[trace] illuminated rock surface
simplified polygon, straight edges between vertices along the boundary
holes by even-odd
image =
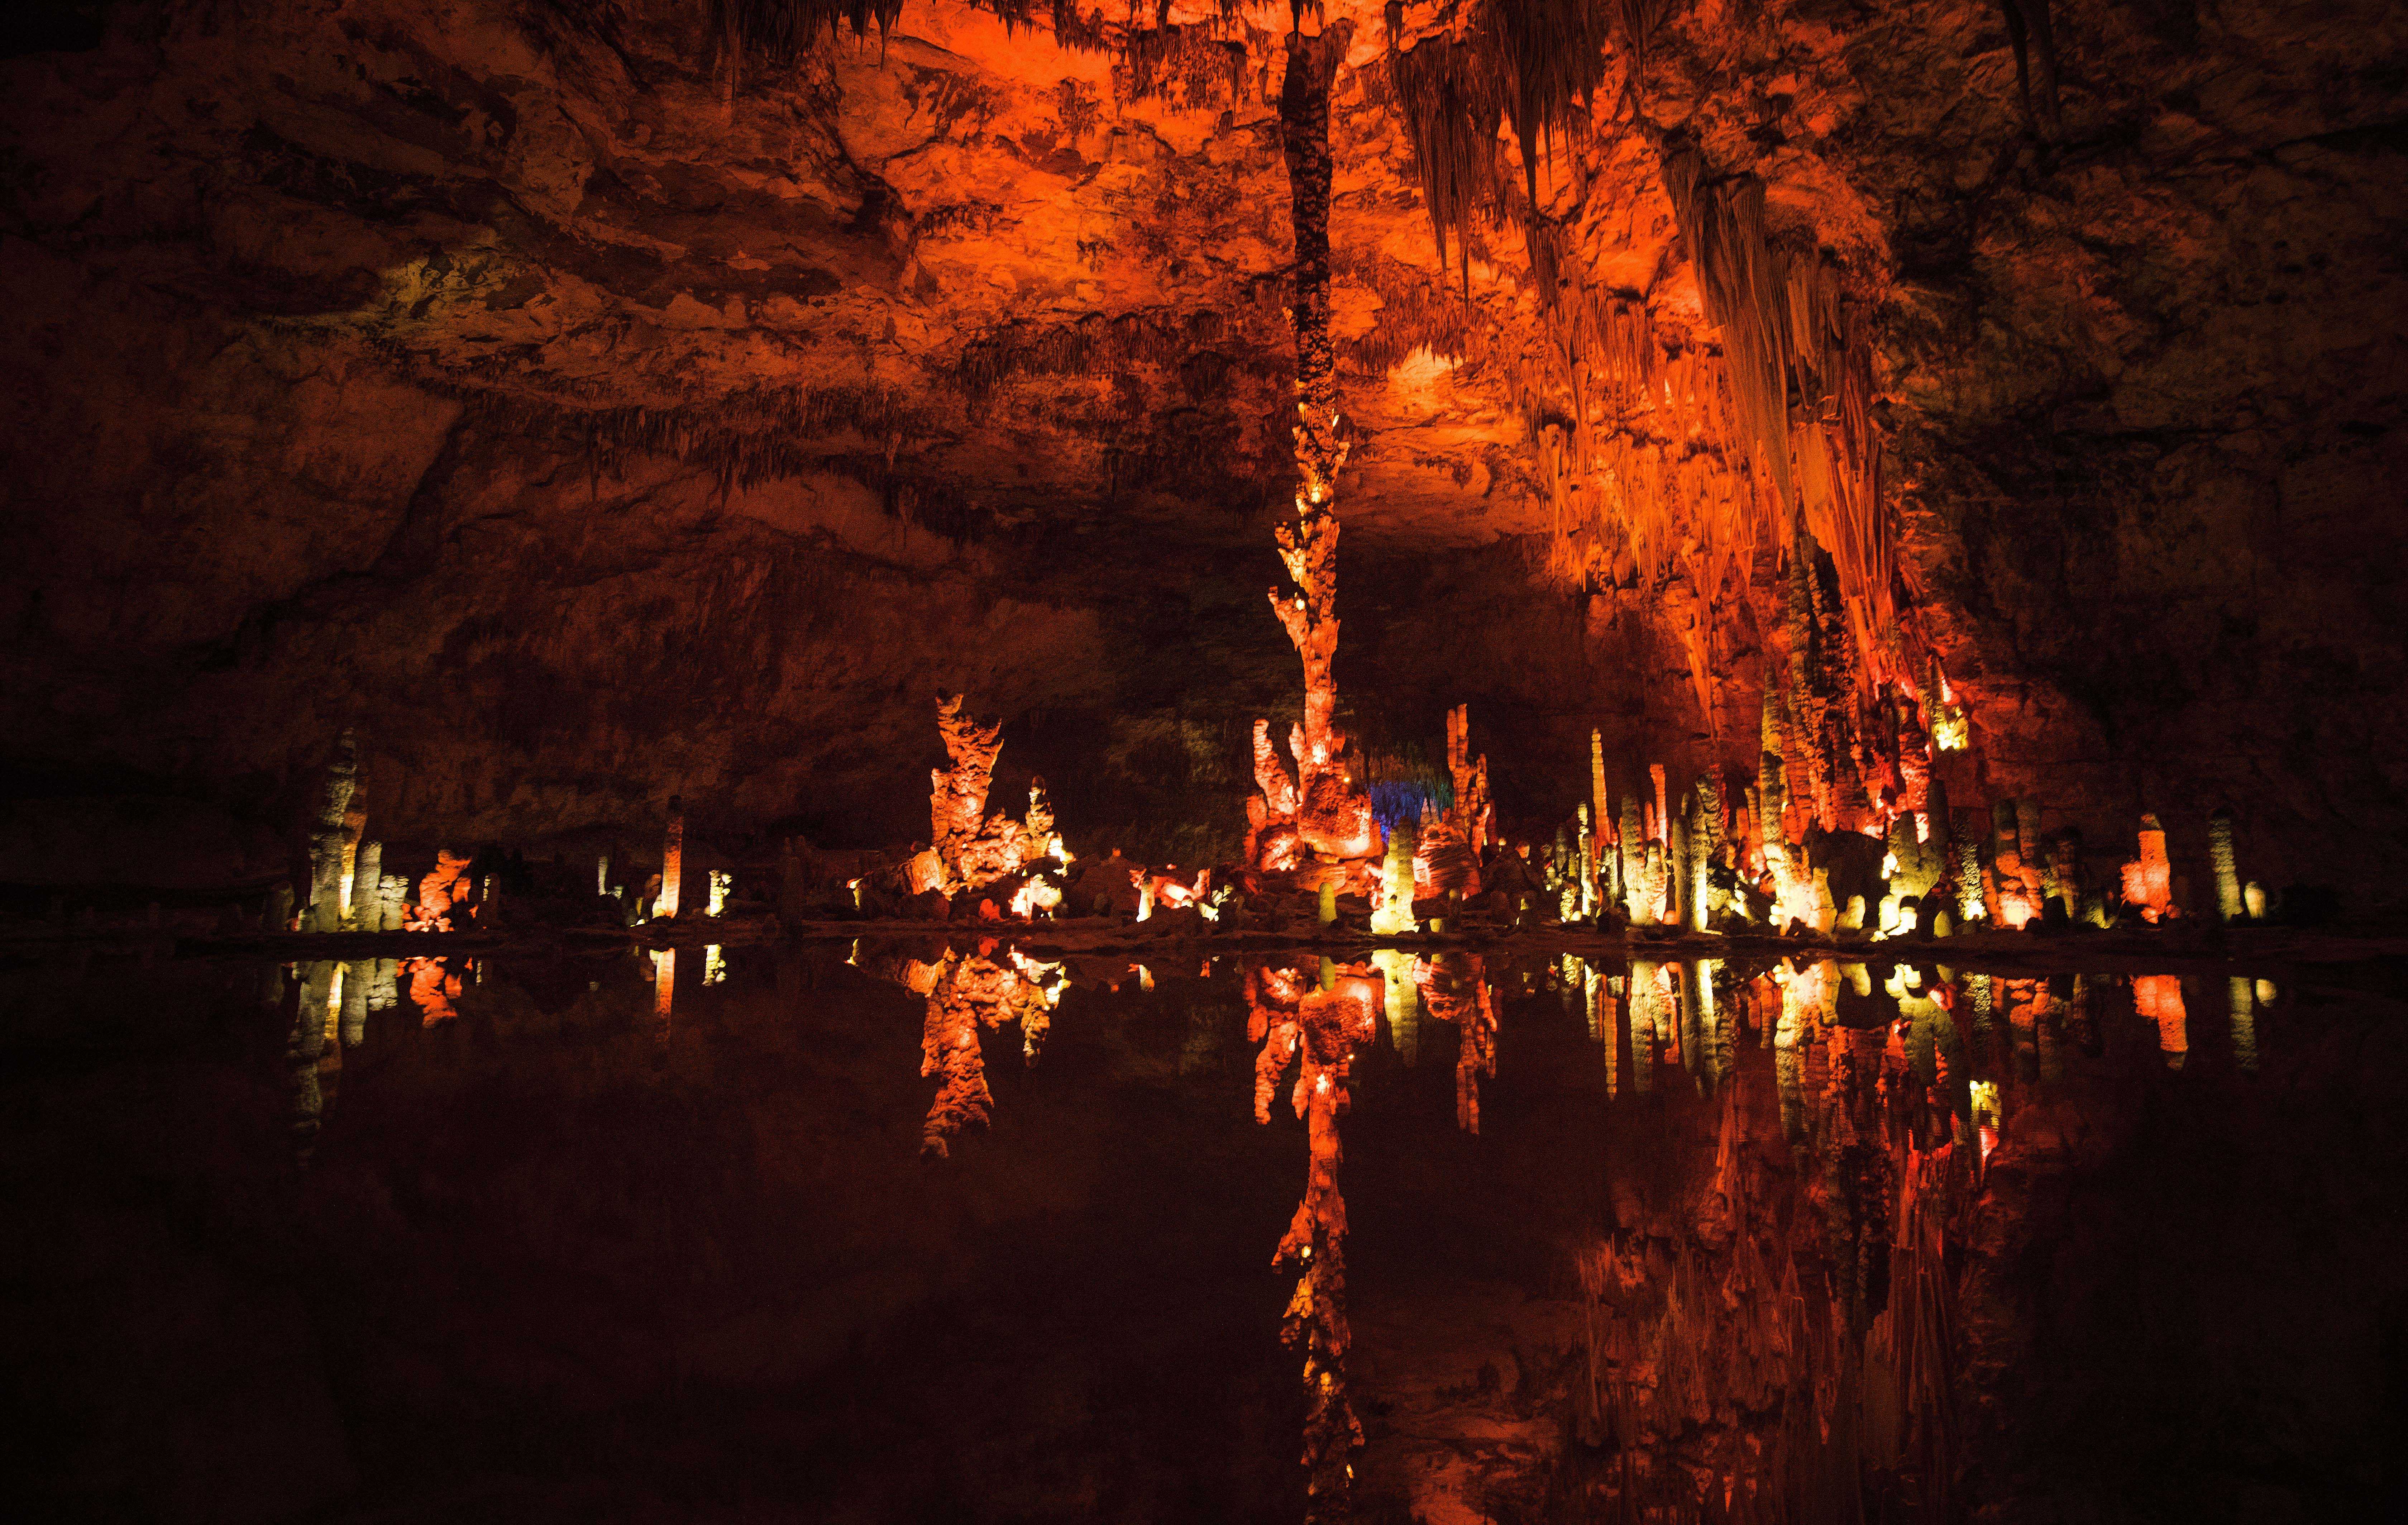
[[[1294,482],[1291,183],[1283,153],[1283,17],[1230,26],[1176,6],[1135,44],[1117,15],[1059,47],[1052,17],[912,0],[882,37],[728,68],[696,4],[251,4],[118,7],[101,46],[7,60],[8,225],[11,491],[43,511],[9,515],[15,762],[54,795],[124,784],[258,809],[258,779],[295,789],[340,725],[379,720],[361,773],[387,838],[628,826],[674,791],[745,824],[819,810],[821,830],[911,831],[886,763],[914,748],[930,683],[972,693],[1081,822],[1217,818],[1234,856],[1249,771],[1239,719],[1293,703],[1279,632],[1244,607]],[[1447,119],[1417,105],[1448,42],[1436,13],[1342,1],[1307,29],[1350,30],[1329,81],[1328,374],[1348,432],[1345,688],[1425,727],[1466,699],[1483,714],[1501,808],[1568,816],[1586,730],[1686,777],[1748,730],[1763,665],[1801,675],[1815,706],[1873,659],[1894,682],[1946,685],[1985,753],[1984,794],[2035,794],[2101,843],[2141,810],[2234,803],[2241,858],[2269,881],[2377,882],[2344,848],[2400,827],[2402,652],[2385,569],[2404,559],[2385,494],[2401,472],[2397,262],[2395,8],[2266,1],[2163,17],[2084,1],[2050,7],[2057,100],[2028,123],[1999,7],[1972,0],[1838,18],[1804,5],[1650,7],[1645,44],[1599,19],[1589,123],[1513,147],[1435,209],[1413,154]],[[1773,565],[1787,541],[1737,468],[1774,473],[1758,378],[1784,364],[1833,420],[1796,425],[1794,483],[1844,602],[1887,557],[1905,619],[1942,669],[1794,647],[1792,630],[1886,640]],[[1846,772],[1822,708],[1800,715],[1800,800],[1828,817]],[[1781,329],[1735,295],[1726,253],[1795,282]],[[1667,434],[1694,424],[1706,448],[1675,460]]]

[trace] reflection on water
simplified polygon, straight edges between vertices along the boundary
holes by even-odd
[[[1308,1518],[1348,1518],[1366,1466],[1383,1489],[1414,1489],[1390,1452],[1389,1394],[1362,1387],[1350,1316],[1342,1129],[1355,1101],[1452,1055],[1454,1119],[1463,1148],[1483,1148],[1484,1081],[1509,1103],[1536,1078],[1515,1070],[1521,1028],[1555,1022],[1583,1036],[1611,1139],[1566,1137],[1548,1147],[1602,1160],[1608,1190],[1582,1230],[1557,1247],[1562,1294],[1575,1314],[1555,1488],[1619,1518],[1955,1518],[1982,1501],[1964,1497],[1966,1271],[1983,1239],[1985,1173],[2025,1125],[2113,1058],[2145,1057],[2159,1073],[2194,1064],[2254,1076],[2272,985],[2244,977],[2002,975],[1821,958],[1747,968],[1718,960],[1630,962],[1382,951],[1359,962],[1220,959],[1176,969],[1099,957],[1050,957],[990,939],[970,945],[855,949],[848,963],[919,1000],[920,1151],[933,1161],[968,1154],[976,1131],[1003,1129],[986,1066],[993,1035],[1010,1029],[1025,1068],[1038,1067],[1070,991],[1079,1022],[1111,1022],[1121,1006],[1179,985],[1219,988],[1226,1000],[1194,1004],[1178,1042],[1177,1075],[1220,1075],[1241,1013],[1249,1062],[1226,1067],[1226,1115],[1267,1128],[1283,1109],[1303,1124],[1303,1188],[1269,1260],[1295,1280],[1276,1335],[1301,1363],[1301,1447]],[[373,1042],[383,1012],[420,1030],[474,1024],[481,967],[424,958],[289,965],[266,989],[289,1018],[294,1142],[302,1159],[321,1151],[348,1051]],[[684,994],[668,949],[639,958],[658,1031],[691,1002],[726,999],[749,959],[792,962],[790,952],[711,946]],[[1491,1096],[1491,1135],[1512,1117]],[[2221,1000],[2227,1022],[2190,1025]]]

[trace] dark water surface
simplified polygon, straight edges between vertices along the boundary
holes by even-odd
[[[7,1469],[26,1518],[493,1520],[2289,1519],[2373,1518],[2400,1500],[2408,1261],[2408,1045],[2391,975],[1989,977],[1975,972],[1488,959],[1052,961],[976,942],[808,951],[770,945],[582,960],[276,966],[171,961],[12,968],[6,1000]]]

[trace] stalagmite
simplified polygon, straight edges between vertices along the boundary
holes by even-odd
[[[1661,919],[1667,923],[1683,924],[1686,922],[1688,899],[1692,892],[1690,857],[1692,847],[1687,821],[1675,815],[1670,821],[1665,860],[1667,873],[1661,906]]]
[[[1395,935],[1418,930],[1413,912],[1416,827],[1401,820],[1389,830],[1379,901],[1370,917],[1370,930],[1376,935]]]
[[[2268,897],[2263,885],[2256,881],[2250,881],[2243,889],[2243,899],[2244,910],[2251,920],[2262,922],[2266,918]]]
[[[2056,885],[2056,893],[2070,922],[2080,920],[2084,906],[2081,863],[2081,836],[2078,828],[2068,827],[2053,838],[2050,848],[2050,860]]]
[[[1605,903],[1620,893],[1623,874],[1606,870],[1606,855],[1602,850],[1603,842],[1613,833],[1600,728],[1593,727],[1590,734],[1590,761],[1588,804],[1600,849],[1591,856],[1592,873],[1601,876],[1611,871],[1612,885],[1599,885],[1588,899],[1591,905]]]
[[[1634,793],[1622,798],[1617,850],[1619,870],[1616,877],[1623,898],[1620,909],[1636,925],[1647,920],[1642,909],[1645,900],[1647,840],[1642,824],[1640,799]]]
[[[671,798],[665,835],[661,885],[653,914],[659,918],[674,918],[679,914],[681,899],[684,820],[680,798]]]
[[[381,930],[381,842],[368,841],[359,843],[354,855],[351,889],[349,897],[350,921],[352,927],[363,931]]]
[[[1056,820],[1045,780],[1040,776],[1032,776],[1028,793],[1028,809],[1023,824],[1029,858],[1051,857],[1067,866],[1069,861],[1064,842],[1056,828]]]
[[[1451,813],[1456,827],[1476,858],[1484,851],[1493,835],[1493,808],[1489,798],[1485,755],[1474,759],[1469,749],[1469,705],[1459,705],[1447,712],[1449,771],[1455,792]]]
[[[436,869],[421,880],[417,897],[415,920],[408,924],[412,930],[452,931],[451,913],[455,903],[466,899],[465,872],[470,861],[445,849],[438,849]]]
[[[1713,914],[1720,909],[1721,895],[1714,887],[1714,871],[1725,845],[1723,831],[1723,780],[1718,767],[1694,787],[1691,809],[1688,924],[1692,930],[1709,930]]]
[[[609,854],[598,855],[596,865],[596,895],[606,897],[611,894],[611,887],[609,875],[610,862]]]
[[[2024,796],[2014,801],[2018,859],[2025,895],[2037,916],[2051,891],[2052,868],[2042,837],[2042,811],[2038,799]]]
[[[1956,886],[1960,925],[1969,928],[1984,925],[1987,922],[1987,908],[1985,891],[1985,874],[1980,863],[1980,845],[1973,831],[1969,830],[1955,837],[1956,869]],[[1978,829],[1978,816],[1972,816],[1974,821]]]
[[[2139,857],[2123,865],[2122,875],[2125,900],[2139,909],[2145,921],[2154,924],[2179,914],[2172,900],[2171,869],[2167,855],[2166,837],[2157,815],[2143,814],[2138,835]]]
[[[378,922],[375,929],[381,931],[401,930],[407,918],[408,881],[401,875],[385,875],[380,877],[378,888]]]
[[[730,870],[712,870],[708,873],[709,898],[705,912],[705,915],[716,917],[722,914],[732,886],[733,874]]]
[[[342,863],[346,817],[357,778],[357,748],[353,733],[347,728],[338,739],[335,758],[328,767],[310,838],[312,878],[308,902],[308,930],[330,933],[340,928],[345,886]]]
[[[2019,929],[2041,914],[2037,867],[2028,864],[2024,855],[2020,824],[2024,813],[2011,798],[1993,801],[1990,863],[1985,899],[1992,924]]]
[[[1964,751],[1970,745],[1970,725],[1965,707],[1956,701],[1954,692],[1935,659],[1928,667],[1929,678],[1924,691],[1926,707],[1931,720],[1930,730],[1935,750],[1939,752]]]
[[[2209,826],[2210,855],[2216,881],[2219,915],[2227,923],[2237,921],[2247,914],[2235,855],[2232,816],[2229,809],[2219,807],[2211,814]]]
[[[1295,779],[1279,758],[1270,737],[1268,719],[1256,719],[1254,729],[1254,774],[1257,787],[1249,801],[1250,830],[1247,858],[1257,867],[1270,871],[1295,868],[1298,843],[1297,831],[1297,794]]]
[[[1573,876],[1576,899],[1568,895],[1567,903],[1575,905],[1575,912],[1567,914],[1567,920],[1575,913],[1584,919],[1595,914],[1598,896],[1599,845],[1601,833],[1592,822],[1589,804],[1583,802],[1576,807],[1578,856]]]

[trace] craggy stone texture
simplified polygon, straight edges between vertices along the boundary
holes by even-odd
[[[119,7],[103,47],[7,61],[5,187],[6,629],[15,766],[285,810],[342,725],[360,727],[369,811],[417,832],[526,835],[638,817],[681,791],[703,821],[842,820],[847,830],[910,836],[938,687],[1009,720],[1007,755],[1056,781],[1068,828],[1169,816],[1242,827],[1247,718],[1295,702],[1259,590],[1275,577],[1268,526],[1289,492],[1286,193],[1276,117],[1283,22],[1268,9],[1227,30],[1243,67],[1188,71],[1140,101],[1128,63],[949,0],[910,0],[895,34],[730,80],[711,65],[701,5],[662,0],[251,0]],[[2103,846],[2159,808],[2203,895],[2205,811],[2234,807],[2245,877],[2370,881],[2401,834],[2400,405],[2401,19],[2375,1],[2056,6],[2063,128],[2047,142],[2024,126],[1998,7],[1695,2],[1666,7],[1637,71],[1623,39],[1587,130],[1555,142],[1540,190],[1593,288],[1643,300],[1659,336],[1713,343],[1661,175],[1670,134],[1718,173],[1762,176],[1775,244],[1826,252],[1867,308],[1907,601],[1973,706],[1980,763],[1951,797],[2036,793]],[[1349,569],[1341,686],[1431,743],[1443,704],[1471,699],[1507,815],[1570,812],[1588,725],[1634,723],[1629,754],[1745,762],[1754,728],[1758,618],[1740,597],[1713,615],[1717,725],[1701,722],[1667,624],[1704,601],[1673,585],[1545,586],[1520,540],[1547,532],[1520,392],[1546,334],[1518,230],[1478,233],[1468,285],[1440,264],[1387,81],[1382,7],[1331,0],[1355,35],[1333,84],[1333,334],[1354,451],[1343,483],[1349,568],[1388,565],[1429,599],[1398,609]],[[1747,580],[1774,607],[1778,573],[1761,547]],[[1406,41],[1440,25],[1410,6]]]

